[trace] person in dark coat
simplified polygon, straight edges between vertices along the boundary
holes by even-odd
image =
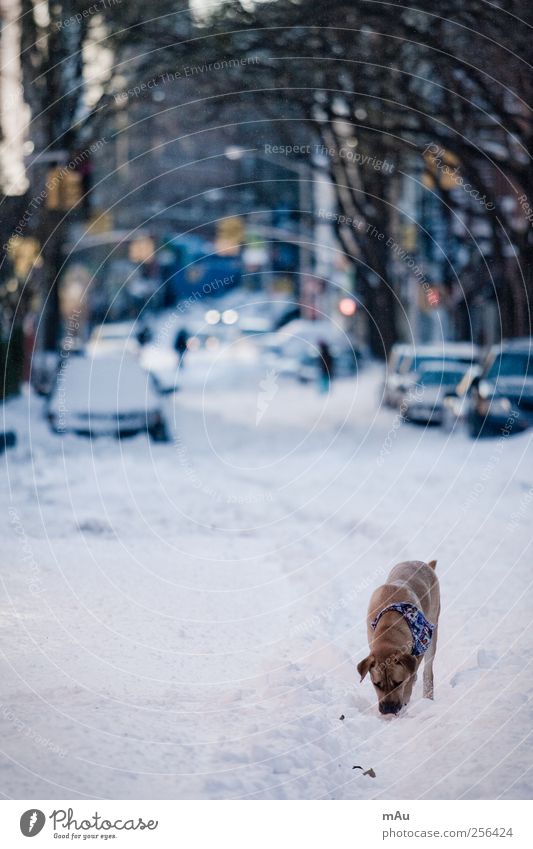
[[[322,340],[318,342],[318,349],[319,355],[318,359],[319,381],[319,391],[323,393],[328,392],[334,375],[334,360],[329,345],[324,341]]]
[[[150,329],[147,325],[144,325],[138,333],[137,338],[140,345],[143,346],[151,342],[152,338],[152,333]]]
[[[183,365],[185,356],[187,349],[187,345],[189,336],[185,328],[181,328],[177,334],[175,339],[174,348],[178,354],[179,362],[179,366]]]

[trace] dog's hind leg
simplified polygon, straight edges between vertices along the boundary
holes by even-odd
[[[431,644],[426,652],[424,661],[423,680],[423,698],[433,699],[434,695],[433,662],[436,650],[437,638],[437,628],[435,628],[431,642]]]

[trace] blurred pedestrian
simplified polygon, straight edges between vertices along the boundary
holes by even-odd
[[[175,340],[174,344],[174,348],[178,355],[179,365],[180,367],[184,364],[184,360],[187,349],[187,347],[189,336],[185,328],[181,328],[177,334]]]
[[[138,333],[137,337],[139,344],[141,347],[147,344],[152,341],[152,334],[151,330],[148,325],[144,325]]]
[[[329,391],[334,374],[334,364],[333,357],[329,345],[324,341],[322,340],[318,342],[319,359],[318,357],[318,372],[319,390],[321,393],[325,393]]]

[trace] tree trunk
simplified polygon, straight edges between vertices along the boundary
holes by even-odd
[[[63,262],[63,246],[66,234],[66,222],[60,223],[65,213],[58,211],[46,210],[41,226],[41,239],[43,263],[43,298],[44,304],[43,327],[43,348],[48,351],[56,351],[60,341],[61,318],[59,296],[59,277]]]

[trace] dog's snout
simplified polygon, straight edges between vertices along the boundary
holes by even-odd
[[[382,714],[397,714],[401,709],[401,704],[394,702],[380,702],[379,709]]]

